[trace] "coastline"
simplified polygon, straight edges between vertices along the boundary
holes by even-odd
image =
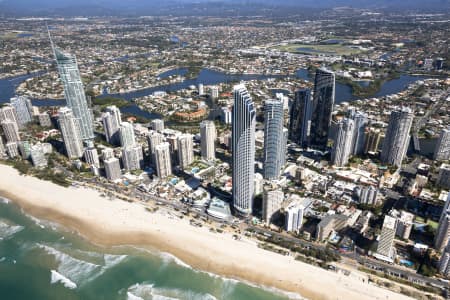
[[[96,191],[83,188],[66,188],[28,176],[23,176],[11,167],[0,164],[0,194],[18,204],[30,215],[58,223],[67,228],[75,230],[81,235],[94,243],[109,246],[132,245],[171,254],[195,269],[242,281],[297,294],[310,299],[410,299],[406,297],[364,282],[360,278],[334,273],[297,261],[292,257],[283,256],[258,248],[252,240],[235,241],[230,234],[211,233],[208,229],[190,226],[187,219],[171,218],[160,213],[150,213],[140,204],[104,198]]]

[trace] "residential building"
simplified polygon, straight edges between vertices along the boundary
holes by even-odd
[[[296,232],[298,233],[301,228],[303,224],[303,220],[304,208],[302,205],[295,204],[290,206],[286,209],[285,227],[286,231],[291,232]]]
[[[170,175],[172,174],[172,170],[170,152],[170,145],[167,141],[155,146],[155,156],[157,175],[160,178],[165,178]]]
[[[440,167],[438,176],[437,178],[436,185],[446,189],[450,189],[450,164],[445,164],[443,163]]]
[[[356,111],[352,109],[349,113],[349,117],[354,123],[354,131],[352,143],[352,149],[351,154],[355,155],[359,155],[363,154],[364,150],[365,142],[365,136],[366,126],[368,122],[368,119],[367,114],[364,113],[359,111]]]
[[[206,160],[207,161],[211,161],[215,159],[215,142],[217,135],[217,134],[214,122],[212,121],[205,120],[200,123],[201,148],[201,153],[202,159]]]
[[[264,107],[265,126],[264,135],[264,179],[272,180],[279,178],[285,160],[286,150],[285,142],[286,142],[283,131],[284,116],[283,103],[278,100],[266,100]]]
[[[366,130],[365,135],[364,151],[362,152],[365,154],[374,154],[378,153],[380,146],[380,145],[382,138],[382,134],[380,129],[372,128],[370,128]]]
[[[383,145],[381,156],[381,162],[396,166],[398,167],[401,166],[403,160],[406,154],[410,139],[410,130],[413,120],[414,116],[412,111],[410,108],[404,107],[404,108],[397,110],[392,111],[390,117],[389,123],[384,140]]]
[[[361,188],[359,199],[360,203],[370,205],[376,205],[378,201],[377,202],[378,190],[376,187],[372,186],[365,186]]]
[[[152,129],[156,131],[161,132],[164,130],[164,120],[160,119],[155,119],[151,121],[151,125]]]
[[[93,166],[97,168],[100,168],[100,163],[98,154],[97,150],[94,146],[92,142],[90,142],[89,146],[85,149],[84,156],[85,160],[88,165]]]
[[[80,128],[79,127],[79,123],[75,117],[71,109],[64,107],[59,109],[58,114],[58,122],[66,151],[67,156],[71,159],[81,158],[83,155],[83,146]]]
[[[270,224],[271,222],[272,217],[276,212],[280,210],[282,202],[284,201],[284,193],[280,190],[275,190],[271,189],[267,188],[269,189],[264,190],[262,206],[262,217],[266,224]]]
[[[82,80],[79,71],[76,58],[74,55],[64,53],[58,49],[53,47],[53,42],[52,45],[54,53],[56,59],[58,72],[64,88],[64,93],[67,107],[71,109],[78,125],[81,139],[84,141],[94,139],[93,122],[93,115],[87,101]]]
[[[121,178],[121,171],[119,159],[115,158],[116,157],[112,157],[105,160],[104,159],[104,164],[106,176],[108,180],[113,181],[117,180]]]
[[[436,236],[435,234],[434,246],[437,251],[442,252],[446,246],[449,242],[450,232],[450,193],[448,193],[446,202],[445,202],[442,213],[441,214],[437,231]]]
[[[17,96],[19,97],[14,97],[10,99],[11,104],[15,109],[17,119],[17,123],[20,128],[22,128],[28,123],[32,121],[33,114],[33,110],[31,102],[31,100],[24,96]]]
[[[8,104],[0,108],[0,123],[3,121],[12,121],[17,124],[18,124],[15,108],[12,105]]]
[[[20,141],[19,129],[17,123],[11,120],[5,120],[1,122],[1,125],[7,142],[16,142]]]
[[[313,98],[311,97],[311,93],[309,89],[301,89],[296,91],[294,101],[292,105],[290,113],[289,132],[289,139],[297,144],[302,147],[308,147],[310,140],[310,134],[311,120],[313,104]]]
[[[353,120],[347,118],[343,118],[337,125],[337,132],[332,151],[331,156],[331,160],[333,164],[338,167],[341,167],[346,165],[352,153],[353,139],[355,129],[355,125]]]
[[[413,226],[414,216],[413,214],[407,212],[402,210],[400,211],[394,209],[389,212],[390,216],[397,218],[397,222],[396,235],[403,239],[409,239],[410,234]]]
[[[256,111],[252,100],[245,86],[241,84],[234,87],[234,101],[232,117],[232,182],[233,180],[232,189],[233,205],[235,210],[240,214],[247,215],[251,214],[254,194],[255,146]]]
[[[443,129],[438,140],[434,153],[434,159],[438,161],[450,160],[450,126],[447,128]]]
[[[219,96],[219,88],[216,86],[211,86],[210,90],[211,92],[211,96],[213,100],[218,98]]]
[[[190,134],[183,134],[179,135],[177,140],[178,146],[178,158],[179,166],[183,169],[192,164],[194,160],[193,143],[193,136]]]
[[[105,111],[101,116],[107,142],[113,145],[120,145],[120,133],[119,131],[122,123],[121,118],[121,113],[119,109],[115,106],[108,106]]]
[[[392,259],[394,254],[393,249],[393,245],[396,232],[397,224],[397,219],[386,214],[383,224],[381,232],[378,243],[377,252],[378,254],[383,256],[389,260]]]
[[[122,149],[122,160],[124,169],[128,171],[143,169],[143,154],[142,147],[139,145],[130,145],[132,146],[127,146]]]
[[[121,147],[131,147],[135,145],[136,141],[133,126],[131,123],[127,122],[122,122],[119,129],[120,143]]]
[[[6,147],[6,151],[8,155],[9,158],[14,158],[20,155],[19,154],[18,142],[7,142],[5,146]]]
[[[40,126],[50,128],[48,127],[52,127],[52,122],[50,116],[48,112],[43,112],[38,115],[38,119]]]
[[[335,231],[335,232],[339,231],[343,229],[347,226],[347,223],[349,218],[347,216],[340,214],[335,214],[333,215],[328,215],[323,218],[318,224],[316,228],[316,240],[320,242],[326,240],[330,236],[331,232]]]
[[[48,162],[42,145],[41,144],[37,144],[32,146],[31,147],[30,152],[31,160],[33,164],[36,168],[44,168],[47,166]]]
[[[321,149],[325,149],[327,145],[333,107],[335,99],[335,77],[334,73],[324,68],[321,68],[316,70],[314,85],[313,104],[311,121],[310,138],[310,142],[312,146]]]
[[[439,273],[448,278],[450,277],[450,242],[449,242],[446,247],[441,257],[439,262],[438,269]]]

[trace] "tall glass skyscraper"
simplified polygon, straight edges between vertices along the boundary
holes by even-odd
[[[312,110],[313,104],[311,93],[309,89],[301,89],[295,92],[295,97],[294,102],[291,108],[290,114],[289,135],[289,139],[299,145],[306,148],[309,144],[310,131]]]
[[[278,178],[285,160],[285,138],[283,132],[283,120],[284,116],[283,103],[278,100],[269,100],[265,102],[265,114],[264,149],[264,178],[272,180]]]
[[[239,213],[245,215],[251,214],[253,201],[254,191],[255,132],[256,118],[256,111],[252,100],[244,85],[236,85],[234,88],[234,103],[232,113],[232,178],[233,182],[232,189],[234,209]]]
[[[331,120],[331,116],[335,99],[335,76],[333,72],[323,68],[321,68],[316,70],[315,80],[313,100],[313,104],[311,126],[311,146],[321,149],[326,148]]]
[[[85,141],[94,139],[93,124],[93,120],[92,113],[88,106],[87,100],[85,95],[84,88],[77,64],[76,57],[62,52],[58,49],[54,48],[54,52],[60,77],[64,87],[64,92],[67,105],[73,112],[74,116],[79,124],[82,140]]]
[[[366,114],[362,112],[354,110],[356,109],[353,109],[349,110],[349,118],[353,120],[355,126],[352,144],[352,154],[355,155],[360,155],[364,152],[365,136],[365,131],[368,120],[367,114]]]

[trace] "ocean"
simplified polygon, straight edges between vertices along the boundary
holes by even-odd
[[[172,255],[129,246],[111,247],[104,247],[92,244],[75,233],[56,224],[38,219],[24,213],[17,205],[6,199],[0,198],[0,299],[10,300],[29,299],[38,300],[107,299],[134,300],[209,299],[240,300],[291,299],[300,297],[272,289],[259,287],[235,280],[196,270],[187,265]]]

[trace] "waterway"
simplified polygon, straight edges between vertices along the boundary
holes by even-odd
[[[100,97],[110,96],[122,98],[129,101],[141,97],[150,95],[156,91],[161,91],[172,92],[188,88],[192,85],[196,86],[200,83],[207,85],[214,85],[222,83],[233,83],[242,81],[261,80],[266,80],[272,78],[287,78],[283,75],[240,74],[229,74],[209,69],[203,68],[195,79],[186,79],[180,82],[157,86],[140,90],[123,93],[105,93]],[[400,77],[386,82],[381,86],[380,91],[374,96],[381,97],[390,94],[397,93],[405,89],[407,85],[414,82],[426,78],[419,76],[401,75]],[[10,98],[14,96],[17,86],[24,81],[29,78],[41,75],[44,73],[42,72],[5,79],[0,79],[0,103],[8,102]],[[345,101],[350,102],[359,99],[352,94],[352,89],[350,86],[336,82],[336,86],[335,91],[336,95],[335,99],[336,105]],[[151,119],[160,117],[160,115],[143,111],[133,103],[132,105],[122,108],[122,112],[137,115]],[[56,106],[65,105],[65,100],[47,99],[33,99],[33,105],[40,106]],[[178,68],[161,73],[158,78],[166,78],[170,76],[184,75],[188,72],[186,68]],[[310,81],[312,80],[307,69],[299,69],[295,74],[296,78]]]

